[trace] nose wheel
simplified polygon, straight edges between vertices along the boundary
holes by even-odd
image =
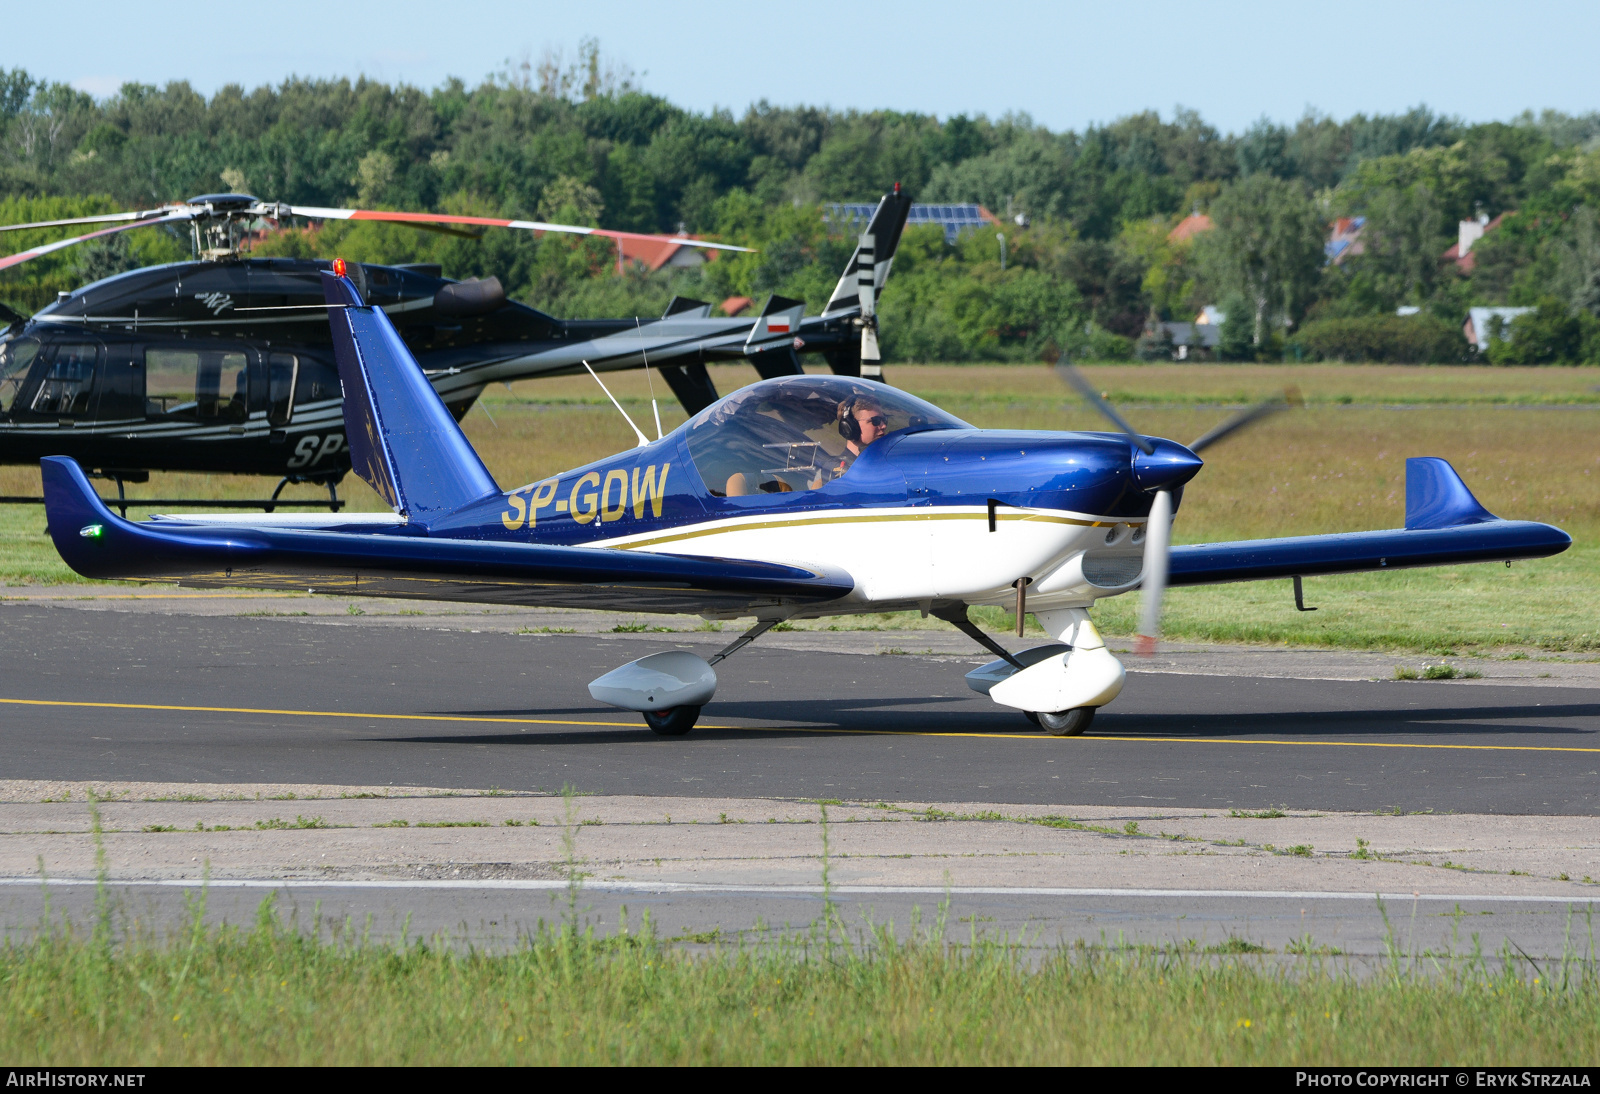
[[[662,736],[679,736],[687,734],[696,723],[702,708],[698,706],[680,706],[659,711],[650,711],[642,712],[646,723],[653,732]]]
[[[1097,707],[1081,707],[1059,712],[1023,712],[1029,721],[1054,736],[1075,736],[1082,735],[1092,723]]]

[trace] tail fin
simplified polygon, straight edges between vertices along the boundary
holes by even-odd
[[[1405,529],[1410,530],[1445,528],[1500,520],[1480,504],[1448,461],[1433,457],[1414,457],[1406,460],[1406,512]]]
[[[424,522],[500,493],[497,485],[381,309],[366,306],[350,280],[325,271],[322,277],[338,369],[344,394],[344,416],[353,469],[401,515]]]
[[[873,237],[874,253],[869,261],[873,264],[873,284],[880,295],[889,275],[894,256],[912,205],[910,196],[902,192],[897,183],[895,189],[881,199],[864,232]],[[863,260],[862,249],[859,243],[822,312],[822,317],[826,318],[859,307],[858,272]]]
[[[763,380],[785,375],[803,375],[804,370],[795,348],[795,338],[804,314],[805,302],[773,294],[754,323],[744,347],[744,352]]]

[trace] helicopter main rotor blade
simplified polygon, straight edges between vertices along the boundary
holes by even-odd
[[[1188,445],[1191,452],[1198,454],[1204,449],[1224,439],[1239,430],[1265,418],[1296,406],[1304,406],[1304,401],[1297,388],[1291,386],[1285,389],[1283,396],[1267,400],[1233,416]]]
[[[700,249],[751,252],[752,248],[692,239],[682,236],[666,236],[542,222],[458,215],[300,206],[280,206],[282,214],[317,219],[391,222],[418,225],[454,225],[508,228],[522,230],[596,236],[622,241],[669,242]]]
[[[1063,357],[1055,363],[1056,373],[1087,402],[1128,436],[1134,445],[1146,455],[1154,454],[1154,446],[1146,437],[1135,430],[1100,394],[1083,374]]]
[[[0,225],[0,232],[4,232],[96,223],[108,223],[149,219],[153,219],[163,214],[164,210],[127,212],[8,225]]]
[[[89,240],[151,225],[192,220],[194,215],[188,213],[178,213],[117,226],[47,244],[0,258],[0,271],[30,260]]]

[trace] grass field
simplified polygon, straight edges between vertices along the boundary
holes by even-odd
[[[1486,650],[1504,646],[1576,651],[1600,647],[1600,370],[1381,366],[1119,365],[1086,370],[1143,430],[1185,441],[1197,436],[1235,407],[1295,384],[1308,405],[1208,451],[1208,465],[1187,491],[1174,533],[1180,543],[1400,526],[1404,511],[1404,459],[1415,454],[1449,458],[1487,507],[1501,516],[1553,522],[1574,535],[1575,547],[1557,558],[1519,564],[1308,579],[1305,590],[1317,613],[1296,613],[1287,581],[1173,591],[1165,631],[1176,638],[1425,650]],[[631,434],[591,381],[587,377],[525,382],[491,390],[463,425],[502,485],[521,484],[629,446]],[[889,369],[892,381],[981,427],[1104,428],[1042,366],[902,366]],[[0,508],[0,580],[13,583],[73,581],[44,537],[39,509]],[[272,484],[241,477],[158,475],[139,491],[168,496],[259,496]],[[647,380],[637,373],[616,375],[612,386],[648,430]],[[1096,609],[1109,633],[1130,631],[1137,600],[1122,596]],[[37,493],[36,468],[0,468],[0,493]],[[755,377],[746,366],[713,368],[719,390],[727,392]],[[358,510],[381,507],[373,492],[352,478],[341,488]],[[674,401],[662,399],[662,418],[669,429],[684,418]]]
[[[199,919],[179,938],[113,941],[109,926],[79,936],[57,929],[50,938],[0,949],[0,1055],[20,1065],[499,1064],[1013,1064],[1526,1065],[1589,1064],[1600,1054],[1600,985],[1591,953],[1527,966],[1510,951],[1488,962],[1472,957],[1469,938],[1457,959],[1409,954],[1398,943],[1380,968],[1357,971],[1307,937],[1289,958],[1254,957],[1246,940],[1190,951],[1015,947],[996,942],[947,947],[925,932],[901,943],[888,931],[857,928],[846,944],[844,927],[825,921],[798,935],[692,951],[645,931],[602,941],[564,924],[528,936],[514,952],[490,955],[442,940],[394,948],[361,944],[359,925],[317,940],[278,922],[269,898],[252,929],[206,928]]]

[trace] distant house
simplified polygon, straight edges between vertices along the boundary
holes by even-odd
[[[1338,265],[1348,258],[1364,253],[1365,246],[1360,237],[1367,221],[1366,217],[1342,217],[1334,221],[1329,237],[1325,245],[1326,260],[1331,264]]]
[[[1502,326],[1500,336],[1503,340],[1510,341],[1510,323],[1515,317],[1535,311],[1533,307],[1475,307],[1470,309],[1462,331],[1468,341],[1480,352],[1487,350],[1495,319],[1500,319]]]
[[[721,306],[724,314],[729,317],[737,317],[751,307],[752,303],[751,298],[740,296],[731,296],[723,301]]]
[[[1227,315],[1211,305],[1207,305],[1196,317],[1193,322],[1165,322],[1160,325],[1167,333],[1174,347],[1176,360],[1186,360],[1190,358],[1191,347],[1214,351],[1220,340],[1221,327]]]
[[[1505,217],[1512,213],[1503,213],[1491,220],[1485,215],[1481,215],[1476,219],[1460,221],[1458,225],[1458,243],[1445,251],[1440,257],[1441,262],[1450,261],[1463,273],[1471,273],[1475,267],[1476,257],[1472,250],[1474,244],[1485,235],[1499,227]]]
[[[681,233],[674,239],[649,240],[629,239],[619,241],[619,271],[622,261],[641,262],[651,273],[665,268],[684,268],[702,266],[709,258],[708,252],[688,246],[675,240],[687,241],[700,238]]]
[[[1168,233],[1167,240],[1170,244],[1186,241],[1201,233],[1213,229],[1214,223],[1210,217],[1197,211],[1185,218]]]

